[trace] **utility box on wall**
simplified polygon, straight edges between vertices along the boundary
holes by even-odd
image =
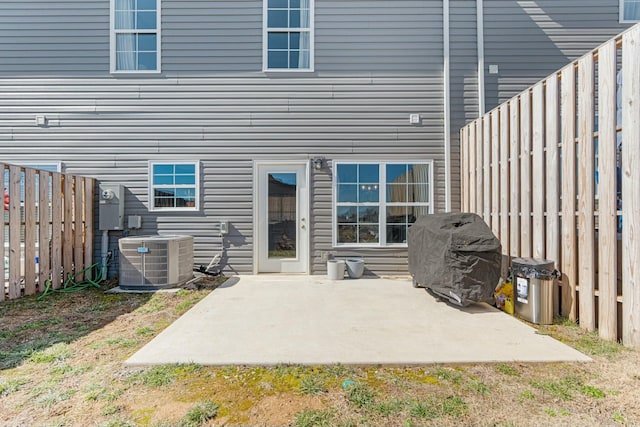
[[[124,186],[119,184],[115,184],[99,183],[99,230],[124,230],[124,201],[125,197],[124,192]]]

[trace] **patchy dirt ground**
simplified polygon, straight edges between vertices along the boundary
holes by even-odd
[[[199,289],[157,294],[105,294],[100,290],[89,290],[78,293],[48,296],[41,301],[31,298],[0,304],[0,425],[7,426],[229,426],[295,426],[436,425],[440,426],[467,425],[535,426],[540,425],[640,425],[640,352],[628,350],[616,344],[604,342],[568,323],[561,323],[539,329],[588,354],[594,359],[593,363],[444,365],[415,367],[345,366],[206,367],[195,365],[173,365],[144,368],[126,368],[122,362],[217,286],[216,279],[209,279]]]

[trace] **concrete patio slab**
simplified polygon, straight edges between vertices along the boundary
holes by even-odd
[[[196,363],[205,365],[348,364],[366,365],[375,364],[412,365],[417,364],[524,361],[531,362],[571,361],[590,361],[588,357],[548,336],[537,334],[535,329],[486,304],[478,304],[462,309],[437,301],[423,289],[413,288],[410,280],[370,279],[330,281],[320,276],[283,276],[262,275],[233,278],[209,295],[126,361],[126,365],[145,365],[175,363]]]

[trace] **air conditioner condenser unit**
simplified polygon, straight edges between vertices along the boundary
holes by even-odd
[[[176,235],[158,235],[156,236],[144,236],[128,237],[119,239],[120,265],[119,283],[120,287],[126,290],[155,290],[176,287],[193,278],[193,237]]]

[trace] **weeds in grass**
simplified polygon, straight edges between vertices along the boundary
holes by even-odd
[[[141,371],[135,372],[129,376],[128,382],[137,385],[141,384],[153,387],[159,387],[173,383],[176,379],[181,378],[200,371],[202,367],[201,365],[193,364],[175,364],[171,365],[154,366]]]
[[[430,401],[425,402],[412,402],[409,408],[409,415],[415,418],[422,419],[435,419],[440,417],[440,414],[436,405]]]
[[[409,408],[409,415],[415,418],[422,419],[436,419],[443,416],[458,417],[464,416],[468,412],[468,407],[465,401],[461,398],[457,396],[450,396],[442,400],[435,398],[420,402],[413,402]]]
[[[167,308],[167,302],[164,296],[160,294],[154,294],[147,302],[136,310],[139,313],[147,314],[161,311]]]
[[[108,347],[127,348],[131,348],[135,347],[139,344],[138,340],[134,339],[127,338],[121,337],[113,337],[115,338],[110,338],[96,342],[88,346],[93,349],[98,349]]]
[[[606,396],[605,392],[600,389],[596,387],[587,385],[583,385],[580,389],[580,392],[584,395],[593,398],[600,399],[598,398],[603,398]]]
[[[46,319],[40,320],[25,324],[15,329],[15,332],[21,332],[29,330],[33,330],[63,323],[63,319],[58,317],[53,317]]]
[[[137,329],[136,332],[136,334],[142,336],[151,336],[155,334],[155,330],[152,328],[147,326]]]
[[[544,411],[547,414],[552,417],[557,417],[557,413],[552,409],[550,408],[545,408]]]
[[[101,414],[104,416],[110,416],[115,414],[121,411],[122,408],[118,405],[108,405],[102,410]]]
[[[627,423],[626,420],[620,413],[616,412],[612,414],[612,420],[618,423],[625,424]]]
[[[108,421],[103,424],[100,424],[99,427],[136,427],[135,423],[125,419],[117,418],[118,419],[113,419]]]
[[[296,427],[331,427],[335,425],[333,421],[333,413],[329,410],[306,410],[301,412],[296,415],[295,424]]]
[[[176,378],[173,365],[163,365],[163,366],[159,366],[148,368],[140,372],[136,372],[129,377],[129,382],[137,385],[141,384],[153,387],[158,387],[170,384],[174,382]]]
[[[531,385],[556,398],[563,400],[572,400],[575,392],[580,390],[582,386],[582,382],[578,377],[567,376],[557,381],[531,381]]]
[[[101,384],[94,383],[92,384],[84,390],[87,394],[85,396],[85,400],[90,401],[96,401],[100,400],[109,402],[113,402],[117,400],[125,391],[120,389],[115,389],[111,387],[106,387]]]
[[[199,402],[186,413],[181,422],[182,427],[197,427],[208,421],[214,419],[218,415],[219,407],[215,402],[208,400]]]
[[[442,413],[449,416],[458,417],[465,415],[468,409],[466,402],[461,398],[457,396],[450,396],[445,399],[441,402]]]
[[[575,342],[575,347],[580,351],[592,355],[610,357],[626,350],[621,344],[614,342],[604,340],[595,332],[589,332],[591,333],[582,334],[577,342]]]
[[[403,411],[407,404],[407,402],[403,400],[392,400],[390,401],[380,402],[373,405],[372,410],[382,415],[386,416],[398,414]]]
[[[310,376],[303,377],[301,381],[300,388],[301,393],[309,395],[315,395],[320,394],[326,391],[326,387],[325,382],[321,379],[314,375],[308,375]]]
[[[15,392],[19,391],[23,385],[27,384],[28,380],[21,378],[17,378],[15,379],[11,379],[4,382],[0,382],[0,396],[4,395],[8,395]]]
[[[481,381],[476,379],[472,379],[467,383],[466,388],[470,391],[477,393],[481,395],[487,395],[490,391],[489,387],[484,383]]]
[[[363,384],[359,383],[354,383],[349,385],[346,389],[346,396],[347,400],[359,408],[363,408],[369,406],[373,403],[375,398],[375,394],[370,388]]]
[[[186,291],[182,290],[178,291],[177,295],[186,298],[175,306],[176,313],[181,315],[185,313],[194,306],[206,296],[206,293],[200,292]]]
[[[495,370],[500,373],[504,375],[511,376],[521,376],[520,372],[511,366],[507,364],[499,364],[495,366]]]
[[[52,346],[42,350],[32,353],[28,360],[34,363],[50,363],[64,360],[72,356],[72,352],[67,343],[57,343]]]
[[[67,400],[77,391],[73,390],[66,390],[64,391],[56,389],[50,389],[40,396],[36,401],[36,405],[40,407],[49,408],[60,402]]]
[[[447,381],[453,384],[459,384],[463,381],[463,376],[462,372],[453,369],[441,368],[437,368],[435,375],[438,379],[442,380]]]
[[[527,390],[520,394],[520,399],[519,399],[521,402],[525,400],[534,400],[535,398],[535,396],[531,391]]]

